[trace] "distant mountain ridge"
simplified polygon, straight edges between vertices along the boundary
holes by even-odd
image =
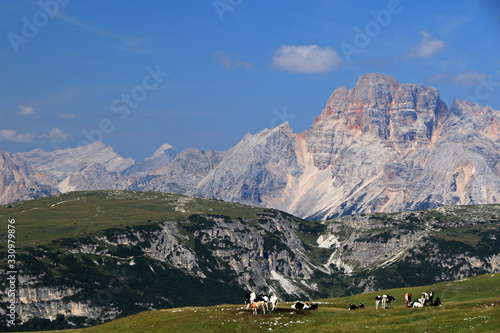
[[[256,134],[247,134],[237,145],[225,152],[207,151],[191,148],[178,154],[170,145],[164,144],[150,157],[138,163],[120,156],[110,147],[98,142],[79,148],[47,152],[37,149],[31,152],[14,154],[18,162],[52,176],[46,183],[61,192],[92,189],[125,189],[145,191],[161,191],[192,195],[279,209],[302,218],[321,219],[358,213],[391,212],[439,207],[445,205],[499,203],[500,196],[500,111],[456,99],[448,109],[435,88],[412,84],[400,84],[390,76],[374,73],[361,76],[354,88],[340,87],[333,92],[321,114],[315,119],[310,129],[300,133],[294,133],[288,122]],[[24,199],[15,197],[4,198],[1,203]],[[42,190],[39,195],[50,195]]]

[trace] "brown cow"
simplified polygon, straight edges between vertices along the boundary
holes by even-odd
[[[258,309],[262,309],[262,313],[265,314],[265,303],[263,302],[254,302],[250,304],[250,309],[253,309],[253,313],[254,315],[258,313]]]
[[[408,308],[409,305],[411,301],[412,295],[411,293],[406,293],[404,298],[405,300],[405,309]]]

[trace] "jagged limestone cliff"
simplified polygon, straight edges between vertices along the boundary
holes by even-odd
[[[236,145],[225,152],[207,151],[191,148],[177,155],[170,145],[164,145],[144,161],[138,163],[120,156],[110,148],[98,142],[75,149],[60,150],[48,153],[40,150],[15,154],[33,168],[51,175],[44,185],[54,185],[61,192],[98,189],[121,189],[169,192],[207,197],[282,210],[299,217],[316,220],[361,213],[409,211],[451,205],[485,204],[500,203],[500,111],[456,99],[448,109],[435,88],[408,83],[403,85],[388,75],[372,73],[360,76],[356,85],[350,89],[343,87],[336,89],[328,100],[325,107],[308,130],[296,134],[288,123],[253,134],[248,134]],[[16,201],[17,191],[2,202]]]

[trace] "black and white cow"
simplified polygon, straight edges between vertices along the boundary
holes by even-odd
[[[376,303],[376,309],[378,309],[379,303],[382,303],[382,307],[383,309],[387,308],[387,305],[391,306],[392,302],[393,302],[396,300],[394,296],[388,295],[380,295],[375,297]]]
[[[258,294],[256,297],[255,302],[263,302],[266,310],[269,311],[268,306],[269,308],[270,296],[268,295],[262,294]]]
[[[253,303],[256,299],[256,294],[253,292],[247,292],[245,296],[245,307],[248,308],[249,308],[251,303]]]
[[[305,310],[309,309],[310,306],[309,303],[305,302],[298,301],[290,307],[293,309],[300,310]]]
[[[297,301],[296,303],[291,306],[292,309],[303,310],[314,310],[318,309],[318,304],[306,302]]]
[[[412,308],[422,308],[424,307],[424,303],[421,301],[413,301],[409,303],[409,306]]]
[[[366,308],[364,306],[364,304],[362,304],[362,303],[357,306],[356,305],[351,303],[350,305],[349,303],[349,310],[353,310]]]
[[[396,300],[397,299],[393,296],[387,295],[387,299],[386,304],[388,303],[390,308],[391,306],[392,308],[392,302],[395,302]]]
[[[429,291],[431,292],[426,292],[422,293],[420,299],[424,299],[425,301],[424,306],[428,301],[429,303],[433,301],[434,293],[433,291]]]

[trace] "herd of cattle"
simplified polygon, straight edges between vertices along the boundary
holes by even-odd
[[[438,297],[434,300],[434,291],[422,293],[420,298],[416,301],[412,301],[412,293],[406,293],[404,297],[405,303],[405,308],[422,308],[426,305],[435,306],[441,306],[442,304],[440,298]],[[376,309],[378,309],[380,303],[384,309],[392,306],[392,302],[395,302],[396,298],[390,295],[380,295],[375,297]],[[364,308],[363,304],[358,305],[350,304],[349,310]]]
[[[266,311],[269,311],[270,306],[273,312],[277,307],[278,298],[276,296],[272,296],[259,294],[258,295],[253,292],[248,292],[245,296],[245,304],[246,308],[253,309],[253,313],[257,315],[259,308],[264,315]]]
[[[253,314],[257,314],[259,310],[264,314],[268,311],[274,311],[277,309],[278,297],[249,292],[245,296],[245,307],[253,310]],[[405,303],[405,308],[422,308],[426,305],[435,306],[441,306],[442,304],[439,298],[434,299],[434,291],[422,293],[420,298],[416,301],[412,301],[412,293],[406,293],[404,297]],[[396,301],[396,297],[389,295],[380,295],[375,297],[376,305],[377,310],[380,303],[383,309],[385,309],[392,306],[392,303]],[[318,308],[318,304],[298,301],[291,306],[292,309],[303,310],[315,310]],[[361,309],[365,308],[364,304],[355,305],[351,303],[349,306],[349,310]]]
[[[422,293],[420,298],[416,301],[412,301],[412,294],[410,293],[406,293],[405,296],[405,308],[411,307],[412,308],[422,308],[426,305],[435,306],[440,306],[442,305],[441,301],[439,297],[434,298],[434,292],[432,291],[430,292],[426,292]]]

